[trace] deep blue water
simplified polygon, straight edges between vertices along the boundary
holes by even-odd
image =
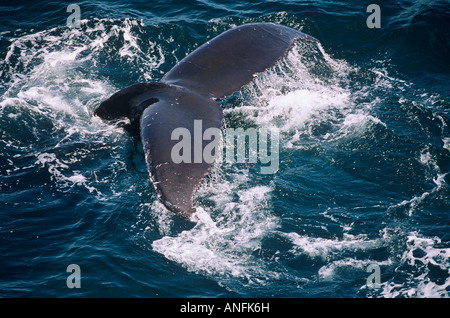
[[[73,29],[66,26],[68,1],[5,1],[0,4],[0,297],[218,297],[450,297],[450,187],[450,5],[448,1],[196,1],[80,1],[81,27]],[[207,40],[232,27],[251,22],[273,22],[292,27],[316,37],[321,44],[299,43],[288,56],[223,103],[227,127],[277,127],[280,132],[279,172],[262,176],[257,165],[219,163],[197,194],[196,202],[202,213],[198,224],[181,221],[158,202],[146,170],[141,143],[121,129],[91,115],[100,102],[121,88],[140,82],[158,80],[179,60]],[[369,28],[366,23],[368,4],[379,3],[381,11],[381,28]],[[81,271],[81,288],[67,288],[67,266],[76,263]],[[379,268],[380,285],[369,286],[371,268]]]

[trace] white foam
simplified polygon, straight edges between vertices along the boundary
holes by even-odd
[[[346,270],[353,272],[363,273],[363,275],[366,275],[367,269],[370,265],[376,264],[378,266],[388,265],[391,263],[388,261],[381,262],[377,262],[368,259],[362,260],[351,258],[345,258],[343,259],[335,260],[331,261],[326,265],[320,268],[318,272],[318,276],[320,280],[329,281],[334,281],[339,273],[339,271]],[[366,289],[366,286],[361,287]]]
[[[270,215],[268,208],[271,188],[266,186],[244,187],[246,178],[245,174],[241,172],[236,174],[231,181],[221,179],[217,184],[205,185],[199,190],[199,197],[206,196],[216,203],[216,207],[211,209],[197,208],[196,216],[198,220],[195,227],[176,236],[166,236],[152,243],[153,249],[168,258],[182,265],[190,271],[210,275],[219,275],[244,278],[250,281],[263,277],[268,273],[264,270],[264,266],[257,262],[252,253],[260,248],[262,239],[277,226],[276,218]],[[232,198],[237,195],[237,199]]]
[[[450,284],[450,248],[446,247],[438,247],[441,242],[441,238],[435,237],[428,238],[420,235],[416,232],[412,232],[407,236],[406,247],[399,262],[401,266],[411,266],[417,269],[413,271],[398,271],[397,275],[401,276],[402,283],[398,283],[393,279],[388,280],[382,284],[381,296],[389,298],[402,297],[425,298],[449,298],[450,294],[449,290]],[[442,273],[446,273],[445,281],[438,282],[434,279],[430,269],[430,265],[440,269]]]
[[[443,148],[447,150],[448,151],[450,151],[450,137],[444,137],[443,140]]]
[[[70,168],[70,163],[66,161],[58,159],[54,153],[39,153],[37,157],[35,164],[36,165],[40,166],[40,168],[46,168],[50,174],[52,179],[55,183],[59,185],[61,191],[68,191],[74,186],[83,186],[91,192],[97,192],[97,194],[102,194],[95,187],[89,186],[87,178],[78,171],[72,171]]]
[[[430,151],[429,146],[426,146],[421,152],[417,160],[426,168],[426,178],[434,183],[434,187],[420,194],[414,196],[408,200],[404,200],[401,202],[393,205],[388,209],[394,209],[403,207],[408,209],[408,216],[412,216],[415,210],[419,207],[430,198],[437,194],[443,187],[447,185],[446,178],[448,174],[442,172],[437,159]]]
[[[0,100],[0,115],[8,108],[8,117],[20,121],[24,114],[29,114],[37,126],[30,128],[36,138],[42,138],[40,131],[45,129],[47,134],[54,134],[61,137],[53,147],[54,151],[49,149],[35,149],[31,155],[36,157],[35,166],[40,169],[47,169],[52,179],[61,191],[68,191],[74,187],[83,187],[98,195],[102,194],[94,185],[97,180],[93,180],[92,173],[79,170],[78,162],[89,156],[89,150],[82,152],[77,148],[69,147],[64,149],[73,149],[72,154],[60,150],[75,140],[99,143],[106,141],[110,144],[123,136],[124,131],[116,126],[110,125],[91,114],[93,109],[104,99],[119,89],[102,76],[98,76],[95,66],[101,57],[109,56],[111,48],[109,41],[119,42],[120,34],[124,34],[124,45],[119,50],[131,64],[137,61],[144,73],[161,64],[165,60],[158,57],[163,55],[159,46],[150,42],[150,52],[156,52],[153,55],[139,47],[138,40],[143,23],[128,19],[122,20],[95,19],[81,21],[81,29],[72,29],[65,27],[57,27],[12,39],[4,61],[0,61],[4,65],[2,77],[7,80],[0,84],[6,88]],[[15,147],[26,148],[30,153],[30,145],[23,146],[14,144]],[[111,146],[113,151],[119,146]],[[42,122],[44,127],[39,130]],[[148,74],[142,77],[149,78]]]
[[[294,245],[292,252],[296,254],[301,253],[308,255],[311,258],[320,258],[323,260],[330,260],[335,254],[340,254],[344,251],[349,250],[356,252],[375,248],[381,246],[383,242],[379,239],[369,240],[363,235],[353,236],[355,235],[345,234],[342,239],[328,239],[317,237],[302,236],[293,232],[284,234],[284,236],[290,239]]]
[[[317,90],[300,89],[287,93],[289,94],[276,96],[269,100],[267,107],[260,111],[254,121],[259,125],[267,125],[275,118],[283,118],[283,123],[280,128],[283,131],[288,131],[294,128],[300,128],[315,116],[332,107],[345,107],[349,102],[349,94],[346,92],[331,92],[324,87]]]
[[[358,71],[343,61],[333,59],[324,51],[320,44],[315,48],[308,44],[300,44],[292,52],[275,67],[257,77],[252,84],[244,87],[243,93],[246,97],[242,105],[224,110],[227,113],[235,113],[244,115],[246,119],[252,121],[258,126],[277,127],[283,135],[282,146],[289,148],[302,148],[302,141],[311,138],[315,140],[335,140],[346,137],[360,135],[373,125],[386,125],[372,113],[372,108],[381,102],[378,98],[362,103],[358,101],[361,97],[367,95],[366,88],[356,92],[352,91],[349,87],[349,73]],[[322,134],[317,134],[315,127],[329,126]],[[382,85],[381,80],[375,85]]]

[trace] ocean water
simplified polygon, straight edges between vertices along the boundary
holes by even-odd
[[[441,298],[450,296],[450,59],[450,5],[448,1],[281,1],[100,1],[79,1],[81,27],[68,28],[68,1],[17,1],[0,4],[0,261],[0,297],[248,297]],[[226,127],[278,128],[280,133],[279,170],[274,174],[262,175],[257,164],[218,163],[196,195],[199,223],[185,222],[166,210],[157,199],[147,173],[141,142],[116,126],[91,115],[100,102],[122,88],[140,82],[157,81],[181,59],[208,40],[230,28],[250,22],[274,22],[298,29],[320,40],[319,44],[299,42],[285,58],[232,96],[222,101]],[[373,2],[380,5],[381,28],[369,28],[367,6]],[[80,276],[75,277],[68,266],[78,264]]]

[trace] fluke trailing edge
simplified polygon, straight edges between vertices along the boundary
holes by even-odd
[[[140,134],[150,177],[159,199],[168,209],[185,219],[190,220],[195,210],[193,203],[195,193],[204,178],[208,175],[213,163],[204,161],[200,162],[192,161],[188,163],[183,162],[175,163],[171,157],[171,151],[178,140],[172,140],[172,132],[177,128],[182,127],[188,129],[194,136],[194,121],[202,120],[202,134],[209,128],[221,128],[223,123],[223,113],[220,105],[217,101],[238,91],[253,79],[255,74],[262,72],[272,66],[287,53],[297,40],[318,41],[312,37],[288,27],[269,23],[256,23],[243,25],[227,31],[204,44],[183,59],[167,73],[159,82],[141,83],[122,89],[103,102],[95,111],[95,115],[108,120],[112,120],[127,117],[130,121],[129,129]],[[208,141],[203,141],[202,148],[207,145]],[[190,147],[199,147],[192,142]]]

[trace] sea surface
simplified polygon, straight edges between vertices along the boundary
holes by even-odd
[[[0,236],[0,297],[246,297],[439,298],[450,297],[450,3],[444,0],[356,1],[212,1],[42,1],[4,1],[0,2]],[[199,223],[185,222],[161,206],[147,174],[141,142],[118,126],[92,116],[98,104],[117,91],[132,84],[158,80],[188,53],[227,29],[252,22],[273,22],[291,27],[317,38],[321,43],[299,42],[283,59],[232,96],[222,101],[226,127],[278,128],[280,134],[279,169],[275,174],[261,174],[259,164],[219,162],[196,194]],[[73,2],[80,7],[80,27],[71,28],[67,7]],[[379,5],[380,27],[369,28],[377,13],[366,9],[372,3]]]

